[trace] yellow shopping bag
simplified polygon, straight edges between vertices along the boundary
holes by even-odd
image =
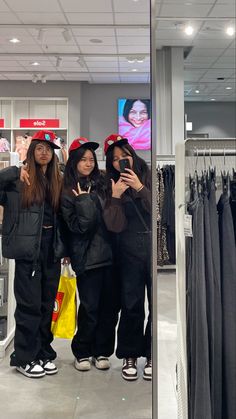
[[[76,307],[76,279],[71,273],[68,265],[64,265],[60,279],[57,293],[54,305],[54,308],[52,317],[51,330],[54,336],[54,337],[68,339],[72,339],[74,335],[76,326],[76,316],[77,312]]]

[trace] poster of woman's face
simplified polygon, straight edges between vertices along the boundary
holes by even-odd
[[[130,145],[135,149],[145,150],[149,150],[151,146],[151,108],[150,99],[127,99],[121,98],[123,99],[118,99],[118,121],[119,119],[118,131],[121,136],[128,139]]]

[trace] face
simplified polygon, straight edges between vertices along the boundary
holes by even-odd
[[[127,158],[129,161],[131,169],[133,166],[133,159],[131,155],[127,153],[129,152],[119,147],[114,147],[113,154],[113,163],[112,163],[115,170],[120,171],[119,161],[122,159]]]
[[[50,163],[51,160],[53,155],[53,150],[51,146],[45,142],[45,143],[42,144],[40,143],[36,145],[34,153],[36,163],[42,166],[45,166]]]
[[[138,100],[134,102],[132,107],[129,112],[128,116],[128,120],[134,127],[139,128],[147,119],[148,121],[148,115],[147,108],[145,104],[139,100]]]
[[[77,164],[77,170],[81,176],[89,176],[92,172],[95,166],[95,162],[94,157],[92,152],[88,149],[85,153],[81,159]]]

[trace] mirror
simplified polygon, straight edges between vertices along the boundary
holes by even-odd
[[[198,169],[202,170],[209,165],[216,165],[219,171],[224,166],[222,154],[209,160],[209,149],[235,148],[236,128],[235,122],[236,104],[235,81],[235,1],[229,0],[223,4],[211,1],[200,2],[194,1],[172,1],[166,0],[156,2],[155,37],[157,50],[156,71],[156,87],[157,139],[157,162],[161,167],[168,164],[176,167],[175,197],[176,207],[176,216],[177,280],[175,270],[168,271],[169,266],[165,264],[158,270],[158,374],[158,417],[188,418],[193,417],[188,411],[188,385],[189,373],[187,361],[188,345],[186,328],[189,320],[186,316],[186,289],[188,282],[185,272],[187,265],[185,249],[184,224],[184,215],[187,210],[185,193],[188,186],[188,169],[194,170],[197,157],[186,157],[185,152],[186,147],[184,143],[185,138],[195,138],[189,144],[193,153],[194,146],[202,150],[198,160]],[[225,158],[227,170],[231,170],[235,162],[235,154]],[[205,407],[206,401],[204,397],[196,405]],[[208,158],[204,157],[203,149],[208,149]],[[208,416],[205,409],[205,414],[197,413],[199,417]],[[155,168],[152,164],[153,176]],[[218,412],[211,415],[216,417]],[[205,366],[201,369],[206,370]]]
[[[0,70],[0,119],[2,138],[6,138],[12,151],[18,152],[20,161],[24,160],[25,144],[37,129],[45,128],[53,129],[64,142],[64,149],[67,150],[71,142],[80,135],[102,144],[97,153],[100,168],[105,170],[105,158],[103,150],[103,141],[109,134],[118,132],[118,121],[126,127],[130,122],[125,119],[122,109],[125,105],[124,100],[138,99],[136,105],[140,106],[143,100],[150,100],[150,0],[58,0],[37,2],[8,0],[1,5],[0,30],[1,41],[0,58],[1,63]],[[22,395],[28,395],[34,403],[35,414],[50,418],[54,413],[75,418],[109,418],[113,415],[117,419],[133,417],[151,419],[152,415],[152,384],[142,378],[145,359],[140,357],[138,361],[138,378],[134,383],[125,382],[121,376],[122,359],[117,359],[114,354],[111,358],[111,367],[109,371],[99,371],[93,366],[88,373],[76,371],[73,365],[73,357],[70,347],[70,342],[56,339],[54,345],[58,355],[57,359],[59,374],[51,381],[38,382],[36,387],[32,387],[30,380],[21,385],[20,377],[12,374],[9,378],[8,355],[1,362],[1,370],[15,400],[21,400],[21,411],[24,411],[24,418],[31,417],[32,413],[27,403],[22,406]],[[1,353],[5,355],[6,348],[13,335],[13,296],[9,294],[7,317],[8,327]],[[136,153],[150,165],[150,144],[141,147],[138,143]],[[43,385],[43,400],[41,396],[41,385]],[[146,303],[146,315],[149,310]],[[134,109],[139,114],[141,109]],[[45,395],[48,390],[49,399]],[[18,410],[17,402],[14,409]],[[123,135],[128,135],[126,130]]]

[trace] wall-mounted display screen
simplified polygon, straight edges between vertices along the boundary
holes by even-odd
[[[121,136],[128,139],[129,143],[134,149],[143,150],[149,150],[151,146],[151,106],[150,99],[129,99],[122,98],[118,100],[118,131]]]

